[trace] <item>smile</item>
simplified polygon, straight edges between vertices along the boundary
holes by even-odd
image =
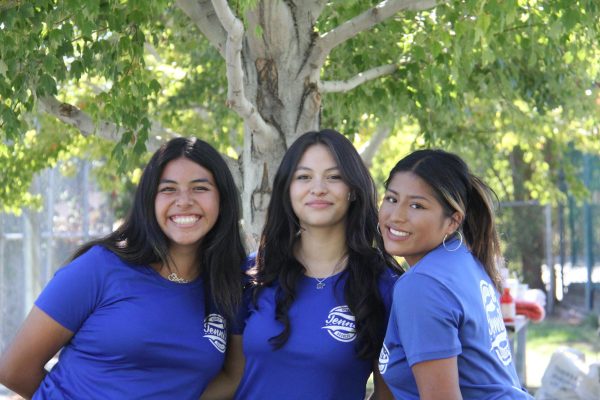
[[[200,216],[194,215],[187,215],[185,216],[177,215],[170,217],[171,222],[172,221],[178,225],[191,225],[197,222],[200,218]]]
[[[389,233],[393,236],[400,237],[404,238],[409,236],[411,234],[408,232],[396,230],[392,228],[388,228]]]
[[[307,203],[307,206],[317,208],[323,208],[329,206],[333,204],[331,202],[323,201],[313,201]]]

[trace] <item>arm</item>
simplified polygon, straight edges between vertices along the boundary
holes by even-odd
[[[31,398],[46,374],[44,366],[72,337],[73,333],[55,321],[35,305],[27,317],[17,335],[0,359],[0,382],[25,398]]]
[[[421,362],[413,365],[412,369],[418,388],[420,399],[425,400],[462,400],[462,397],[459,386],[457,359],[456,357]]]
[[[379,371],[378,360],[375,360],[373,368],[373,376],[374,390],[372,394],[369,399],[372,400],[395,400],[392,394],[384,380]]]
[[[206,389],[201,396],[201,400],[220,400],[233,398],[242,376],[245,364],[245,360],[242,348],[242,335],[231,335],[228,341],[225,362],[223,368],[219,374],[211,381]]]

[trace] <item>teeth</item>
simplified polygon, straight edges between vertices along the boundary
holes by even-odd
[[[199,216],[175,216],[170,219],[177,224],[183,225],[187,225],[192,224],[199,220]]]
[[[405,237],[409,236],[409,233],[407,232],[395,230],[391,228],[389,228],[390,233],[395,236]]]

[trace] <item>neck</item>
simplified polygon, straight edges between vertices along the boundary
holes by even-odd
[[[198,255],[196,250],[182,249],[177,249],[172,247],[169,251],[169,257],[167,265],[160,265],[159,273],[160,273],[166,277],[170,274],[174,272],[178,277],[189,281],[193,280],[199,276],[200,272],[198,264]]]
[[[345,268],[346,264],[345,256],[347,255],[348,249],[345,243],[345,232],[341,232],[341,235],[331,232],[327,235],[315,235],[309,231],[304,231],[295,249],[295,257],[306,267],[306,276],[317,277],[326,277],[341,271]]]

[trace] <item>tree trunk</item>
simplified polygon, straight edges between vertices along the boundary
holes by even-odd
[[[541,278],[541,266],[544,260],[544,215],[540,206],[533,205],[516,207],[514,211],[514,231],[513,245],[518,247],[522,264],[522,268],[523,280],[532,288],[538,288],[545,291],[545,286]],[[530,198],[530,194],[524,184],[531,176],[530,166],[524,162],[524,151],[518,146],[513,149],[510,160],[511,164],[515,201],[528,201]]]
[[[245,231],[256,239],[261,230],[271,193],[271,184],[278,165],[289,145],[302,133],[319,128],[320,96],[318,88],[318,70],[304,66],[312,46],[313,25],[316,18],[301,4],[292,7],[280,1],[263,1],[248,17],[250,27],[244,37],[242,56],[244,72],[244,89],[247,97],[257,110],[264,121],[275,129],[275,135],[265,138],[264,132],[255,131],[249,124],[245,124],[244,141],[244,150],[240,164],[240,172],[242,176],[242,199]],[[254,34],[259,26],[263,35]],[[297,17],[304,14],[304,18]]]

